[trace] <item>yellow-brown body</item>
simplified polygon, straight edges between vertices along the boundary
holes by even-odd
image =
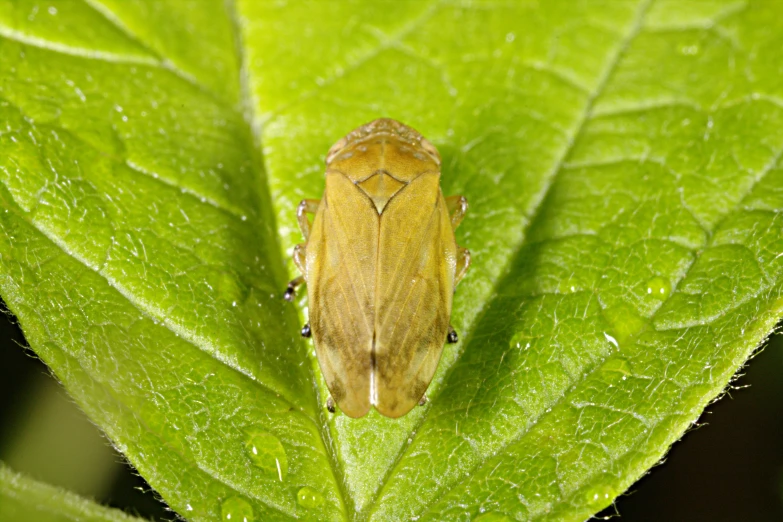
[[[327,156],[324,196],[320,201],[303,200],[299,210],[300,224],[307,243],[297,246],[293,256],[308,286],[310,324],[307,333],[312,333],[319,362],[330,392],[342,411],[350,417],[363,417],[373,405],[384,416],[399,417],[411,410],[423,397],[435,371],[450,328],[453,289],[470,264],[468,251],[457,246],[453,233],[468,206],[461,196],[445,199],[440,189],[440,154],[420,133],[394,120],[380,118],[355,130],[334,145]],[[311,226],[304,213],[315,212]]]

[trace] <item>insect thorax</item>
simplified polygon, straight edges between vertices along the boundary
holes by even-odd
[[[381,119],[372,122],[354,131],[334,145],[327,156],[327,173],[338,172],[347,177],[371,199],[380,215],[392,197],[420,175],[426,172],[439,172],[440,164],[440,157],[436,149],[414,129],[393,120]]]

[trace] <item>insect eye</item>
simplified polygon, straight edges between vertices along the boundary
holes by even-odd
[[[326,157],[325,162],[328,165],[340,151],[344,148],[347,143],[347,139],[344,137],[334,144],[329,150]]]
[[[438,165],[442,164],[441,163],[441,157],[438,151],[435,147],[431,142],[425,138],[421,138],[421,145],[424,150],[435,159]]]

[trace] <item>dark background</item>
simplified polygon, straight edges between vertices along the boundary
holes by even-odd
[[[774,336],[744,370],[728,395],[708,408],[699,421],[700,427],[691,431],[671,449],[663,464],[653,469],[612,506],[597,516],[627,521],[783,521],[783,378],[783,336]],[[23,336],[12,316],[0,314],[0,459],[16,470],[132,513],[156,520],[172,520],[176,517],[157,499],[148,486],[109,444],[71,401],[43,364],[27,348]]]

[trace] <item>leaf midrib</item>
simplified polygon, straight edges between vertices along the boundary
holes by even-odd
[[[241,94],[252,131],[264,165],[264,170],[268,173],[261,137],[263,127],[292,107],[313,96],[337,80],[347,72],[357,69],[379,55],[384,50],[391,48],[433,16],[442,4],[444,0],[434,0],[418,14],[392,34],[367,50],[364,54],[343,67],[343,74],[331,76],[315,87],[303,93],[294,100],[268,114],[264,118],[260,118],[257,112],[257,104],[253,103],[253,97],[249,90],[249,72],[244,66],[243,45],[239,44],[238,49],[242,79],[241,84]],[[322,442],[325,446],[341,497],[345,520],[349,519],[349,512],[355,512],[355,500],[348,490],[345,471],[335,446],[336,433],[332,433],[334,424],[328,422],[319,406],[316,395],[316,409],[321,415],[322,424],[318,427]],[[235,0],[225,0],[230,7],[235,29],[241,40],[240,22]],[[318,391],[318,377],[315,372],[317,364],[308,350],[307,355],[311,362],[310,368],[314,390]],[[266,190],[271,195],[271,188],[267,183]],[[275,214],[271,218],[276,221]]]
[[[434,16],[437,11],[443,4],[445,0],[434,0],[419,14],[403,25],[391,35],[384,38],[377,44],[369,48],[365,53],[343,66],[341,74],[333,74],[314,87],[298,95],[295,99],[276,109],[258,122],[259,128],[269,123],[289,109],[310,98],[349,73],[356,70],[378,56],[384,51],[392,48],[401,43],[403,39],[425,23]],[[226,0],[232,2],[236,0]]]
[[[263,189],[268,196],[270,205],[274,206],[271,197],[271,188],[268,183],[266,157],[263,152],[261,137],[263,123],[260,119],[257,110],[257,106],[254,102],[250,84],[250,73],[246,65],[245,48],[242,36],[240,15],[237,7],[236,0],[224,0],[226,9],[229,16],[233,30],[240,78],[240,105],[250,135],[253,139],[253,144],[259,155],[266,185]],[[319,403],[318,394],[318,382],[310,352],[306,351],[306,357],[312,363],[308,366],[311,379],[311,395],[314,408],[320,422],[311,419],[318,432],[323,448],[328,459],[333,480],[337,487],[340,506],[344,520],[348,520],[348,501],[353,505],[353,499],[347,490],[345,473],[338,456],[325,414]],[[273,248],[274,252],[280,253],[282,258],[283,251],[281,247],[276,220],[276,213],[271,208],[266,217],[271,221]],[[294,339],[298,339],[298,332],[293,332]]]

